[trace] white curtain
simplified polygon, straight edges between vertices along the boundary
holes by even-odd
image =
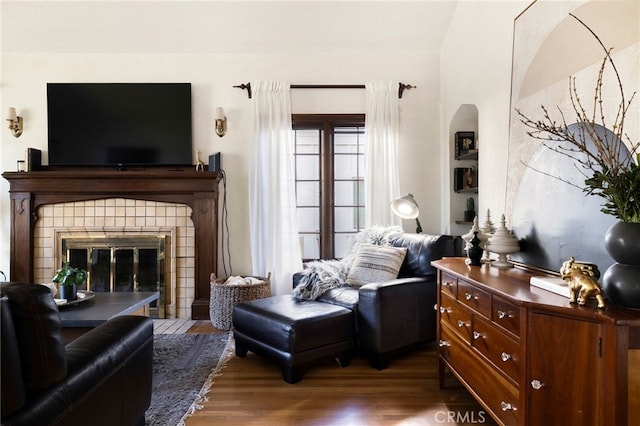
[[[365,84],[367,97],[367,102],[365,122],[365,133],[367,137],[367,145],[365,167],[365,226],[401,226],[401,219],[393,214],[390,208],[391,201],[400,195],[399,190],[398,155],[398,129],[399,125],[398,96],[399,82],[370,82]]]
[[[292,293],[292,273],[302,270],[301,250],[299,244],[295,192],[295,184],[292,125],[291,120],[290,85],[285,82],[252,82],[252,119],[255,136],[250,174],[249,205],[252,265],[252,274],[262,276],[271,273],[273,295]]]

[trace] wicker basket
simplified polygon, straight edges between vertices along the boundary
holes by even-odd
[[[224,284],[226,278],[218,279],[212,274],[210,293],[210,318],[213,326],[221,330],[227,331],[233,329],[232,320],[232,316],[233,308],[239,303],[267,297],[271,296],[270,272],[267,277],[254,277],[262,281],[251,284]]]

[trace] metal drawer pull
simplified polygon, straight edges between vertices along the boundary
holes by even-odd
[[[508,313],[504,311],[500,310],[498,310],[497,313],[498,313],[498,317],[499,319],[503,319],[506,317],[510,318],[514,318],[514,314],[512,313]]]
[[[510,410],[515,411],[517,411],[517,409],[509,403],[502,401],[501,402],[501,407],[502,411],[506,411],[505,412]]]
[[[463,328],[461,327],[467,326],[470,324],[466,322],[461,320],[458,320],[457,325],[458,323],[458,327]]]
[[[443,280],[442,285],[446,287],[451,287],[449,288],[453,287],[453,283],[452,282],[444,281]]]
[[[465,299],[468,301],[472,299],[477,300],[478,300],[478,296],[475,296],[469,293],[465,292]]]
[[[450,313],[452,312],[452,308],[439,307],[441,308],[439,308],[441,314],[442,313]]]
[[[539,380],[535,379],[531,381],[531,387],[536,390],[538,390],[542,388],[545,384]]]
[[[450,343],[444,340],[440,340],[438,345],[440,346],[438,347],[446,347],[450,346]]]
[[[483,335],[479,332],[475,331],[474,330],[473,335],[474,340],[480,339],[482,336]]]
[[[507,362],[508,360],[512,359],[512,358],[511,354],[504,352],[502,352],[501,355],[501,359],[503,362]]]

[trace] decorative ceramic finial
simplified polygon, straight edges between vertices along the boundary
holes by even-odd
[[[481,231],[486,234],[491,235],[495,232],[496,228],[491,220],[490,210],[488,208],[487,211],[486,218],[481,228]]]
[[[490,236],[493,235],[496,229],[491,219],[490,209],[487,209],[487,213],[486,216],[485,221],[480,229],[482,233],[486,236],[486,241],[481,244],[481,246],[483,249],[483,255],[481,261],[483,263],[489,263],[491,262],[489,249],[487,251],[487,242]]]
[[[507,255],[515,253],[520,250],[518,241],[506,227],[506,221],[504,213],[501,218],[500,225],[491,237],[489,237],[487,248],[489,251],[498,255],[498,259],[492,263],[494,267],[501,268],[510,268],[514,266],[508,262]]]

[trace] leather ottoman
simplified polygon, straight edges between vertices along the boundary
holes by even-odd
[[[292,384],[301,380],[304,370],[321,359],[336,358],[343,368],[349,365],[354,345],[353,331],[354,323],[352,311],[346,308],[326,303],[304,300],[297,300],[290,295],[265,298],[239,304],[234,307],[232,317],[234,332],[236,354],[242,358],[250,351],[276,361],[281,365],[284,380]]]

